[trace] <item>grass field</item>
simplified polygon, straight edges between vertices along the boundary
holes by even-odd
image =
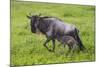
[[[11,1],[11,51],[11,65],[27,65],[44,64],[61,63],[66,63],[71,62],[94,61],[95,59],[95,6],[90,6],[74,5],[66,4],[68,5],[62,4],[55,4],[45,3],[41,3],[25,2]],[[62,46],[58,46],[58,43],[60,42],[56,42],[56,46],[54,54],[53,52],[46,51],[48,50],[43,46],[43,44],[46,39],[44,35],[40,34],[35,34],[31,33],[29,19],[27,19],[26,15],[30,13],[31,11],[34,14],[42,13],[43,16],[52,16],[57,17],[61,19],[67,23],[75,24],[80,31],[80,36],[85,47],[86,47],[87,51],[88,52],[82,52],[76,53],[73,55],[66,55],[68,48],[63,48]],[[50,41],[49,46],[51,48],[52,43]]]

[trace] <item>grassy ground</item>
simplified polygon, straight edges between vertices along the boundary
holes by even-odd
[[[94,29],[95,21],[95,7],[93,6],[87,6],[75,5],[53,4],[40,3],[26,2],[19,2],[11,1],[11,51],[11,65],[26,65],[43,64],[61,63],[72,62],[89,61],[94,61],[95,59],[95,36],[95,27]],[[85,47],[86,47],[87,51],[88,52],[82,52],[76,53],[73,55],[66,55],[68,48],[62,48],[62,46],[58,46],[58,44],[59,42],[56,43],[55,53],[49,52],[43,45],[43,44],[46,39],[44,35],[40,34],[35,34],[31,33],[30,28],[29,21],[30,20],[26,18],[26,15],[30,13],[31,11],[34,14],[42,13],[42,15],[47,16],[53,16],[57,17],[61,19],[67,23],[70,23],[75,25],[79,28],[80,32],[80,36]],[[49,46],[50,48],[52,44],[52,43],[50,41]]]

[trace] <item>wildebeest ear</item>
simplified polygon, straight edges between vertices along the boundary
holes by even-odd
[[[31,17],[27,15],[27,18],[31,19]]]

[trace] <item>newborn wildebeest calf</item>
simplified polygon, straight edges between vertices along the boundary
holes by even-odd
[[[78,44],[76,40],[71,36],[61,36],[63,37],[58,37],[57,39],[60,43],[61,41],[61,43],[63,46],[64,48],[67,44],[69,48],[69,51],[73,51],[72,52],[76,49],[77,49],[78,46],[76,45]]]
[[[61,20],[57,18],[53,17],[43,16],[37,15],[33,15],[31,16],[26,16],[30,19],[31,23],[30,21],[31,31],[32,33],[36,33],[38,30],[45,35],[46,35],[47,40],[45,42],[43,45],[50,51],[54,51],[55,47],[55,39],[56,41],[57,37],[70,36],[74,38],[77,42],[79,44],[77,44],[79,47],[81,51],[82,49],[83,51],[84,47],[78,34],[79,34],[79,30],[73,25],[66,23],[65,23]],[[53,49],[49,49],[47,46],[47,43],[51,41],[52,40],[53,45],[52,43]],[[71,39],[74,40],[72,38],[68,37],[67,38],[70,38],[67,40],[71,40]],[[67,41],[66,39],[65,40]]]

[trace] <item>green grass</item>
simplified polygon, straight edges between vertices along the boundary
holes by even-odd
[[[11,1],[11,51],[11,65],[27,65],[44,64],[61,63],[72,62],[89,61],[94,61],[95,59],[95,6],[90,6],[74,5],[66,4],[68,5],[63,4],[59,4],[41,3],[25,2]],[[87,51],[88,52],[83,52],[75,53],[72,57],[69,53],[69,55],[66,55],[68,48],[62,48],[62,46],[58,46],[58,44],[59,42],[56,43],[55,53],[51,52],[48,51],[43,45],[46,39],[44,35],[40,34],[35,34],[31,33],[30,28],[29,18],[28,20],[26,16],[26,15],[30,13],[31,11],[34,14],[42,13],[43,16],[53,16],[57,17],[61,19],[67,23],[75,24],[80,31],[80,36],[85,47],[86,47]],[[50,41],[49,46],[51,48],[52,43]]]

